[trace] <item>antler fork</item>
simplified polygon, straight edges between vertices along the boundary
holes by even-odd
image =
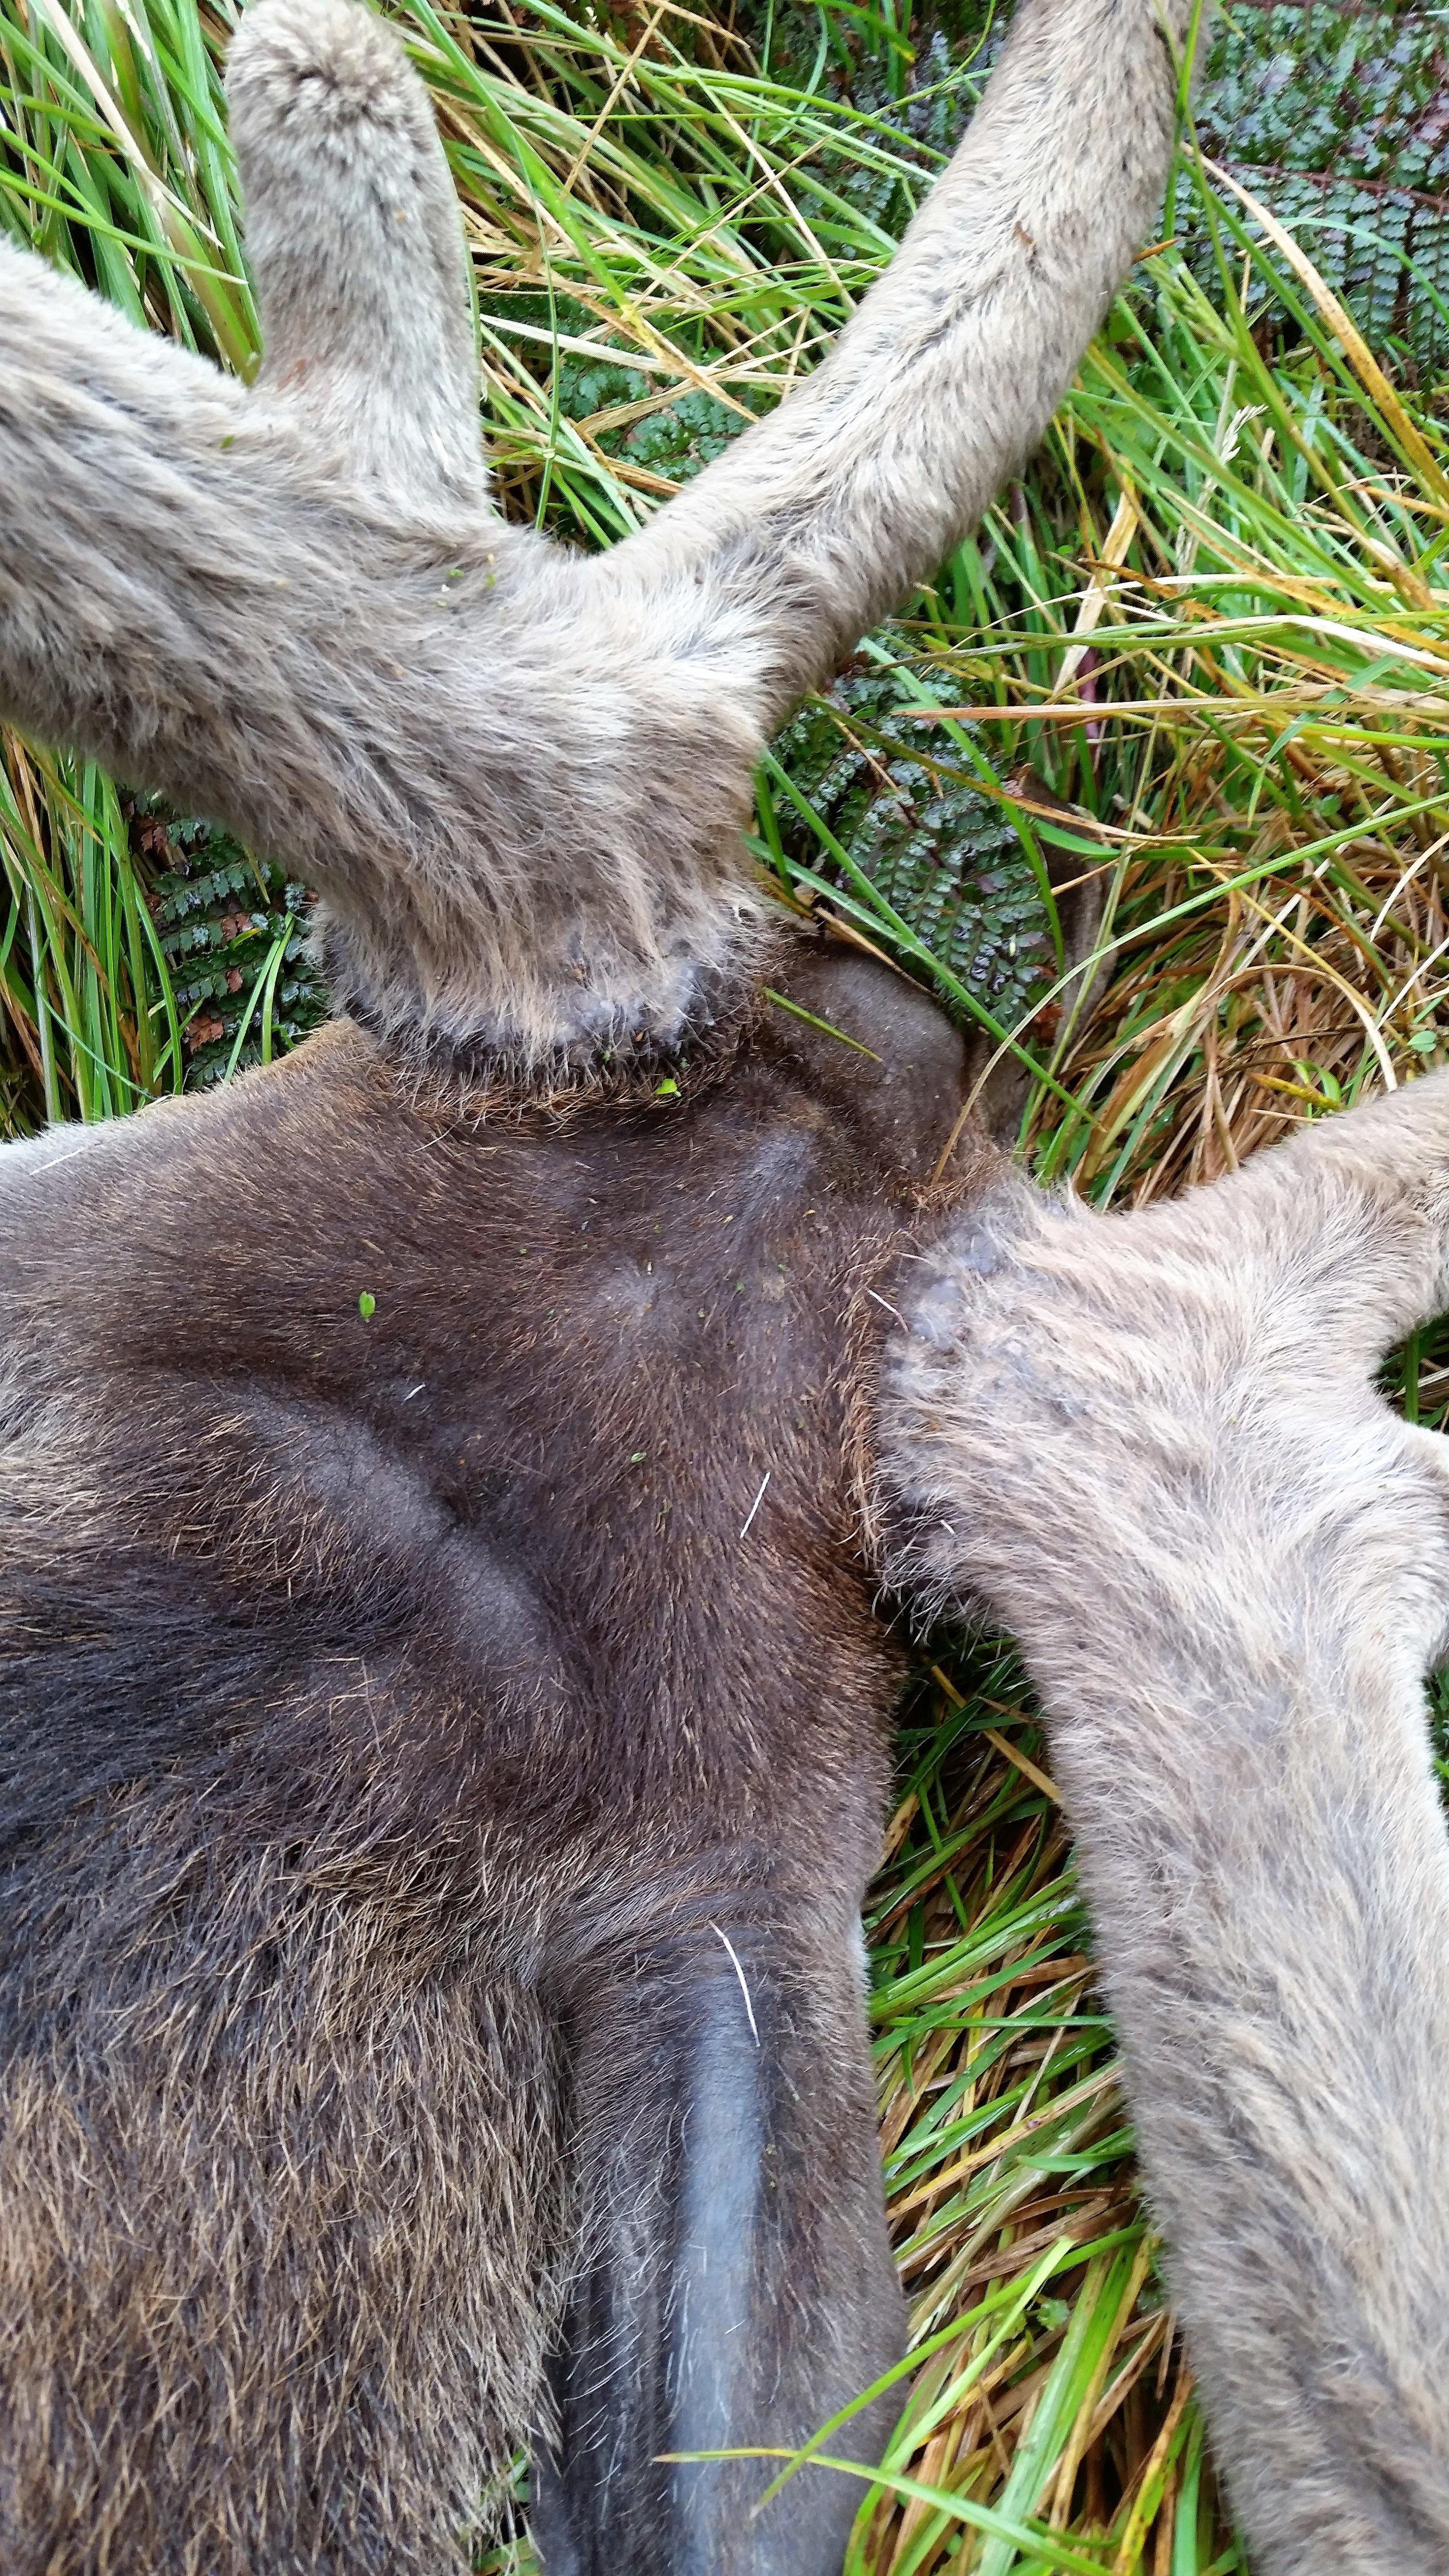
[[[937,1600],[985,1605],[1018,1634],[1048,1713],[1152,2194],[1219,2454],[1262,2576],[1437,2576],[1449,2562],[1449,1854],[1425,1724],[1423,1672],[1449,1646],[1449,1445],[1392,1416],[1373,1379],[1385,1349],[1449,1303],[1449,1078],[1440,1076],[1307,1132],[1209,1190],[1119,1219],[1049,1202],[1013,1180],[946,1241],[923,1281],[888,1380],[883,1432],[900,1582]]]
[[[392,36],[350,0],[255,0],[235,40],[228,82],[268,354],[254,391],[142,333],[25,253],[0,250],[0,709],[41,738],[81,746],[128,780],[202,809],[306,874],[325,896],[324,955],[338,1000],[390,1034],[533,1064],[639,1044],[670,1049],[706,1024],[755,951],[758,925],[738,837],[760,744],[797,696],[939,561],[1040,433],[1157,208],[1168,162],[1184,1],[1025,0],[981,110],[894,260],[814,377],[631,540],[591,560],[504,525],[487,500],[459,218],[426,101]]]

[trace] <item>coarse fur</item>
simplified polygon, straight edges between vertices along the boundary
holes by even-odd
[[[737,841],[756,747],[797,694],[934,565],[1037,434],[1158,203],[1190,10],[1141,0],[1025,0],[970,134],[826,364],[631,540],[589,561],[501,523],[485,482],[458,219],[426,104],[390,35],[349,0],[256,0],[229,77],[268,355],[252,391],[149,339],[23,254],[0,248],[0,707],[228,823],[320,884],[339,1028],[225,1095],[13,1149],[0,1169],[0,1733],[6,1755],[0,1955],[0,2549],[19,2576],[437,2576],[461,2566],[518,2442],[539,2440],[536,2522],[550,2576],[837,2576],[854,2495],[801,2476],[756,2519],[765,2468],[671,2463],[666,2453],[800,2440],[895,2357],[903,2334],[874,2154],[857,1914],[876,1843],[901,1645],[874,1617],[861,1470],[892,1312],[911,1309],[880,1409],[881,1492],[900,1582],[924,1602],[985,1603],[1019,1631],[1051,1713],[1142,2139],[1214,2432],[1262,2576],[1426,2576],[1449,2560],[1443,2157],[1445,1858],[1417,1691],[1449,1598],[1442,1452],[1389,1419],[1369,1383],[1377,1351],[1445,1298],[1447,1091],[1427,1083],[1182,1204],[1118,1222],[1044,1204],[972,1146],[948,1216],[926,1187],[963,1089],[959,1041],[901,978],[771,925]]]
[[[778,1010],[688,1108],[611,1106],[482,1126],[413,1102],[375,1039],[342,1026],[244,1085],[17,1156],[0,1230],[8,1363],[0,1712],[8,1765],[4,1852],[0,2547],[8,2569],[389,2570],[457,2567],[514,2445],[540,2423],[544,2348],[583,2302],[551,2412],[566,2434],[572,2522],[550,2539],[548,2567],[822,2569],[837,2562],[850,2501],[801,2496],[750,2533],[753,2475],[653,2468],[659,2450],[803,2437],[898,2351],[901,2313],[884,2231],[860,1990],[858,1911],[875,1850],[901,1650],[879,1625],[857,1548],[852,1405],[882,1313],[865,1288],[915,1222],[914,1201],[960,1096],[960,1043],[925,999],[869,962],[801,949],[790,982],[800,1005],[859,1034],[880,1065]],[[80,1245],[124,1245],[146,1209],[144,1290],[129,1260],[78,1261]],[[610,2492],[593,2497],[593,2416],[614,2455]]]
[[[1392,1343],[1449,1305],[1449,1076],[1313,1128],[1208,1190],[1119,1218],[1047,1201],[1013,1176],[986,1194],[917,1272],[882,1384],[881,1473],[897,1580],[921,1601],[987,1612],[1016,1631],[1047,1710],[1055,1770],[1072,1818],[1149,2187],[1169,2245],[1171,2281],[1234,2504],[1260,2576],[1440,2576],[1449,2562],[1449,1858],[1424,1709],[1423,1674],[1449,1647],[1449,1446],[1391,1414],[1373,1374]]]

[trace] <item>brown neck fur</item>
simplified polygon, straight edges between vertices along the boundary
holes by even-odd
[[[311,2570],[441,2568],[444,2522],[469,2512],[528,2426],[563,2263],[556,2174],[570,2117],[557,2040],[661,1944],[736,1992],[714,1926],[727,1926],[762,2016],[786,1959],[807,1962],[791,2028],[845,1977],[793,2127],[837,2173],[850,2136],[850,2280],[821,2274],[837,2332],[876,2282],[828,2396],[847,2398],[895,2335],[847,1934],[875,1855],[901,1649],[876,1622],[851,1461],[894,1288],[886,1272],[960,1100],[960,1043],[920,994],[864,959],[799,944],[789,997],[873,1054],[772,1007],[741,1040],[730,1078],[687,1096],[458,1117],[401,1092],[395,1068],[364,1033],[341,1026],[228,1094],[152,1113],[14,1181],[0,1234],[0,1286],[22,1391],[12,1402],[0,1595],[0,1707],[12,1753],[4,1943],[8,2385],[50,2393],[13,2433],[14,2565],[51,2533],[69,2568],[254,2569],[254,2539],[230,2527],[240,2479]],[[627,2012],[600,2064],[574,2041],[575,2191],[597,2206],[586,2146],[642,2118],[654,2092]],[[74,2273],[47,2216],[80,2118],[88,2135],[84,2272]],[[147,1279],[84,1259],[82,1245],[118,1237],[144,1204]],[[139,2249],[117,2231],[121,2207],[188,2212],[183,2230],[146,2221]],[[786,2425],[794,2370],[787,2305],[778,2328]],[[449,2265],[450,2211],[472,2212]]]

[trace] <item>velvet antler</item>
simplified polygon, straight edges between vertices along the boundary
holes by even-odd
[[[235,40],[229,85],[268,355],[252,392],[149,337],[24,253],[0,249],[0,708],[40,738],[84,748],[127,779],[202,809],[306,874],[325,896],[324,951],[337,998],[391,1035],[536,1064],[628,1047],[672,1048],[710,1018],[748,969],[757,914],[738,840],[759,747],[794,699],[937,563],[1037,438],[1156,210],[1168,161],[1185,1],[1025,0],[977,118],[889,268],[813,378],[625,544],[589,560],[502,524],[486,498],[459,217],[425,97],[390,33],[351,0],[256,0]]]
[[[985,1607],[1017,1632],[1048,1712],[1055,1766],[1075,1829],[1145,2166],[1221,2463],[1262,2576],[1434,2576],[1449,2563],[1449,1975],[1449,1850],[1424,1715],[1423,1672],[1449,1645],[1449,1444],[1392,1416],[1373,1378],[1391,1342],[1449,1305],[1449,1081],[1441,1076],[1305,1133],[1214,1188],[1119,1219],[1049,1202],[1012,1180],[933,1257],[890,1373],[883,1426],[899,1580],[919,1596]]]

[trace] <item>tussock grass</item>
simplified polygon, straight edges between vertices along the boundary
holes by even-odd
[[[862,861],[787,743],[761,780],[757,851],[791,900],[824,907],[938,982],[951,1006],[1026,1052],[1037,1069],[1021,1140],[1043,1174],[1125,1201],[1215,1175],[1288,1126],[1440,1060],[1449,994],[1449,456],[1432,396],[1395,390],[1296,247],[1186,154],[1160,245],[1143,259],[1030,474],[857,667],[890,688],[844,687],[813,712],[882,795],[971,796],[1032,888],[1050,844],[1104,881],[1101,971],[1085,1009],[1061,1013],[1051,964],[1028,993],[932,955],[933,921]],[[925,1670],[902,1731],[901,1791],[870,1919],[882,2126],[895,2233],[918,2346],[884,2473],[863,2478],[850,2576],[1093,2569],[1189,2576],[1239,2569],[1142,2212],[1066,1834],[1033,1711],[1009,1647],[986,1640]],[[537,0],[482,0],[469,15],[402,0],[395,10],[434,93],[467,218],[499,476],[508,508],[591,544],[616,537],[808,365],[878,267],[970,103],[971,73],[886,3],[740,30],[672,0],[591,16]],[[0,1110],[19,1129],[48,1114],[113,1115],[206,1069],[222,1072],[300,1026],[299,894],[220,868],[213,983],[193,990],[162,873],[175,848],[101,773],[0,736]],[[230,0],[0,0],[0,220],[135,315],[246,372],[257,346],[219,100]],[[1430,1420],[1449,1402],[1449,1363],[1431,1338],[1404,1357],[1406,1402]],[[851,2460],[848,2421],[817,2445],[832,2462]]]

